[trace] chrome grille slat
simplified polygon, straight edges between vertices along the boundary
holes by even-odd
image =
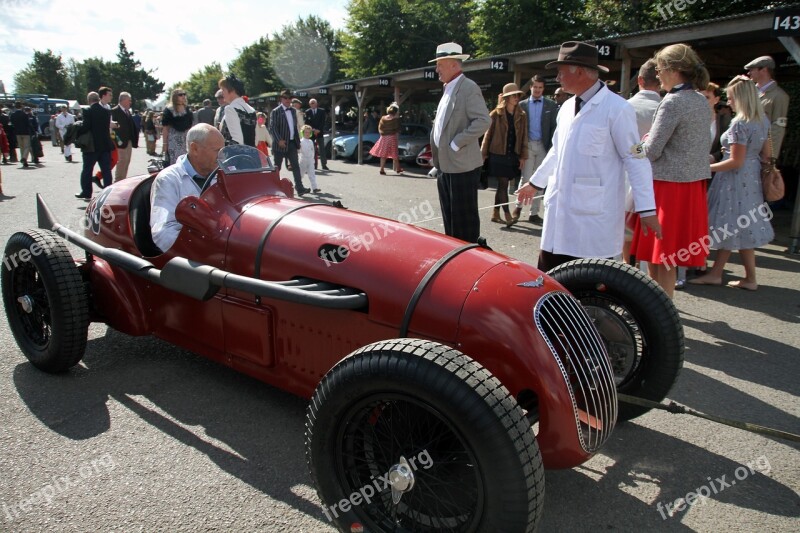
[[[542,336],[546,341],[561,371],[570,393],[579,441],[586,452],[595,452],[611,434],[617,418],[617,400],[613,372],[602,339],[578,300],[569,294],[556,291],[541,297],[534,310],[534,320]],[[585,421],[581,419],[581,412],[585,413]]]
[[[586,348],[594,353],[603,353],[606,357],[602,360],[607,362],[607,365],[598,365],[596,368],[600,370],[603,374],[597,381],[600,388],[600,393],[604,398],[613,397],[614,402],[603,404],[604,420],[617,420],[617,409],[616,390],[613,371],[604,343],[597,330],[579,302],[578,307],[572,306],[569,307],[570,317],[577,323],[583,323],[586,334],[581,340],[583,343],[587,338],[590,342],[591,346]],[[598,446],[603,443],[600,442],[596,445]]]

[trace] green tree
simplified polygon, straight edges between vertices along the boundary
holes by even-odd
[[[59,98],[67,92],[68,84],[67,72],[61,56],[53,53],[49,48],[46,52],[34,51],[33,61],[22,70],[15,74],[14,79],[17,92],[24,93],[40,93]]]
[[[472,36],[476,44],[478,55],[487,56],[553,45],[569,40],[584,38],[585,26],[581,19],[585,0],[478,0],[474,2],[475,15],[471,24]]]
[[[348,7],[347,31],[342,37],[344,47],[339,55],[344,75],[349,78],[358,78],[425,66],[435,52],[436,46],[444,40],[459,42],[466,52],[474,55],[468,22],[472,13],[473,3],[454,0],[423,0],[412,2],[405,0],[351,0]]]
[[[228,65],[229,71],[235,75],[244,82],[246,93],[251,97],[274,89],[276,85],[274,78],[274,73],[270,64],[269,56],[271,47],[269,39],[261,36],[256,42],[241,49],[238,56]],[[215,81],[214,93],[217,90]]]
[[[214,62],[191,74],[188,80],[176,84],[170,90],[177,87],[183,88],[187,93],[189,103],[198,104],[207,98],[212,98],[218,89],[218,82],[223,76],[223,70],[219,62]]]
[[[129,51],[124,40],[120,40],[117,56],[117,62],[110,64],[108,75],[110,79],[110,85],[118,95],[122,91],[130,92],[135,102],[141,102],[147,98],[153,99],[164,90],[164,83],[155,78],[152,70],[146,70],[142,68],[141,62],[135,59],[133,52]]]
[[[341,32],[333,30],[329,22],[312,15],[305,19],[300,18],[295,22],[285,26],[272,37],[271,45],[270,63],[278,85],[296,88],[325,84],[333,80],[342,80],[339,54],[342,48]]]

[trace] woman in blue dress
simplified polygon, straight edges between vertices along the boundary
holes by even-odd
[[[753,81],[744,76],[737,76],[726,86],[729,103],[736,113],[730,127],[722,136],[723,160],[711,165],[711,172],[717,172],[708,192],[709,237],[711,248],[718,250],[713,267],[707,274],[689,281],[690,284],[711,285],[721,285],[723,270],[733,250],[738,250],[745,270],[745,279],[727,282],[729,286],[753,291],[757,289],[755,254],[754,248],[767,244],[775,237],[770,221],[773,214],[764,200],[761,177],[761,160],[770,160],[772,153],[769,138],[769,121],[760,102],[757,89]]]

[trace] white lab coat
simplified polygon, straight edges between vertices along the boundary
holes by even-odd
[[[635,211],[640,212],[655,209],[651,164],[645,157],[635,157],[631,150],[639,141],[635,111],[629,103],[603,86],[582,108],[578,116],[574,115],[575,97],[564,102],[559,112],[552,146],[541,165],[529,180],[539,189],[547,187],[544,202],[545,209],[541,249],[549,252],[577,257],[614,257],[621,253],[624,239],[625,175],[626,170],[633,192]]]

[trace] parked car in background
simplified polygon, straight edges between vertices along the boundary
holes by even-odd
[[[398,144],[399,160],[406,162],[415,162],[417,155],[424,146],[430,142],[430,127],[420,124],[403,124],[401,128]],[[358,134],[338,136],[333,142],[333,147],[338,158],[345,158],[357,161]],[[380,137],[378,133],[368,133],[363,135],[362,151],[363,155],[362,159],[366,162],[374,158],[368,153]]]
[[[416,158],[416,162],[418,166],[426,168],[430,168],[433,166],[432,159],[432,152],[431,145],[427,143],[419,153]]]

